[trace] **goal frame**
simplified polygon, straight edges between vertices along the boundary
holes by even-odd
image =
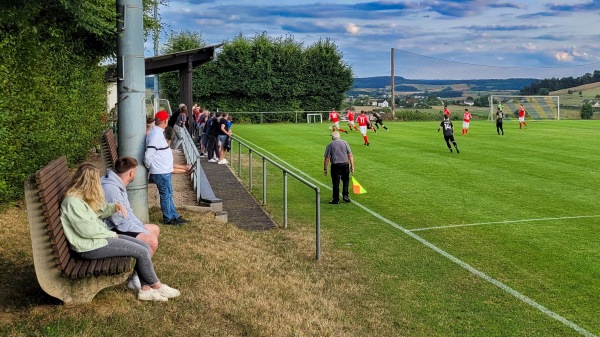
[[[495,120],[495,113],[494,98],[498,97],[499,98],[545,98],[543,99],[550,98],[556,98],[557,115],[556,120],[560,120],[560,96],[553,96],[547,95],[549,96],[533,95],[503,95],[497,94],[495,95],[490,95],[489,99],[490,107],[490,112],[489,117],[491,121]]]

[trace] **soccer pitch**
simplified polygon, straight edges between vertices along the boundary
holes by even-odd
[[[418,122],[386,123],[390,131],[369,132],[370,147],[364,146],[362,137],[355,130],[341,136],[350,143],[355,159],[355,177],[369,193],[360,195],[351,194],[352,204],[327,205],[331,197],[330,178],[323,175],[323,152],[330,139],[329,124],[296,124],[234,125],[232,131],[257,149],[287,166],[302,172],[321,188],[321,218],[324,237],[336,247],[356,256],[368,280],[368,293],[382,308],[376,315],[398,335],[477,336],[535,335],[542,336],[596,335],[600,333],[600,281],[600,208],[597,189],[600,172],[598,121],[528,121],[529,127],[519,130],[517,121],[504,122],[505,136],[497,135],[494,122],[476,120],[472,122],[468,137],[459,135],[462,122],[453,122],[460,154],[449,152],[436,122]],[[311,190],[291,181],[289,201],[292,226],[314,225],[314,208]],[[269,208],[278,219],[281,189],[277,180],[281,173],[269,168]],[[327,246],[322,255],[327,259]],[[256,185],[252,192],[259,194]]]

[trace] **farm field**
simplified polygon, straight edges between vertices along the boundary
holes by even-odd
[[[520,130],[516,121],[505,121],[505,136],[498,136],[493,122],[477,120],[472,123],[468,137],[459,135],[461,123],[455,122],[455,132],[460,154],[448,152],[437,122],[387,123],[390,132],[368,133],[371,144],[368,148],[357,131],[341,135],[352,147],[355,158],[355,177],[369,193],[350,196],[353,202],[336,205],[327,204],[331,197],[330,178],[323,176],[323,151],[330,140],[328,124],[234,125],[232,130],[237,137],[289,167],[321,188],[321,234],[332,243],[323,247],[323,259],[327,259],[327,249],[342,249],[357,257],[359,267],[369,281],[368,294],[380,310],[364,315],[376,315],[383,325],[398,335],[439,336],[570,336],[599,334],[600,254],[600,206],[598,202],[600,159],[596,154],[600,144],[599,121],[529,121],[529,128]],[[290,228],[314,226],[314,191],[291,180],[289,198]],[[270,166],[268,170],[268,209],[281,222],[281,173]],[[257,160],[253,165],[254,195],[262,196],[260,165]],[[237,146],[234,142],[231,167],[237,167]],[[242,180],[247,181],[248,169],[242,169]]]

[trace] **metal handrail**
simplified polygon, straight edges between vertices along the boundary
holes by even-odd
[[[315,228],[316,250],[315,255],[317,260],[319,260],[321,255],[320,242],[320,188],[292,171],[251,147],[251,146],[245,143],[234,135],[230,137],[233,145],[233,141],[238,141],[238,176],[241,176],[241,159],[242,145],[249,150],[249,188],[251,191],[253,182],[252,177],[252,154],[254,153],[262,158],[263,192],[262,201],[263,205],[266,205],[267,200],[266,192],[267,188],[266,169],[267,161],[281,170],[283,174],[283,191],[284,203],[283,208],[284,224],[284,228],[287,229],[288,219],[288,199],[287,176],[291,176],[302,183],[315,191]],[[230,162],[233,162],[233,150],[230,153]]]
[[[191,176],[192,185],[196,194],[196,203],[200,203],[201,198],[200,181],[200,173],[202,169],[200,165],[200,155],[197,147],[187,129],[184,128],[184,138],[182,143],[183,151],[187,164],[191,164],[195,163],[196,167],[195,171]]]

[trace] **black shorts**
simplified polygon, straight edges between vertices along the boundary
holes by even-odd
[[[452,135],[448,136],[444,135],[444,138],[446,142],[450,141],[454,142],[455,140],[454,141],[454,136]]]

